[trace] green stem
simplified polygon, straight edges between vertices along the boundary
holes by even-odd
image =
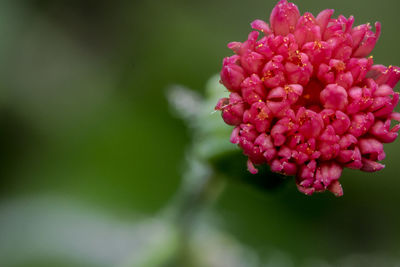
[[[193,235],[202,214],[217,198],[223,190],[225,183],[223,177],[216,174],[208,164],[195,159],[188,160],[187,172],[183,175],[183,179],[181,187],[174,198],[161,215],[164,219],[169,230],[167,237],[160,241],[158,245],[153,247],[144,261],[140,263],[139,267],[161,267],[178,266],[193,267],[197,266],[193,251]]]
[[[193,233],[202,213],[208,207],[216,200],[223,190],[225,183],[223,177],[216,175],[209,167],[207,172],[195,173],[195,169],[192,169],[185,175],[182,187],[174,204],[173,221],[177,228],[178,234],[178,247],[176,260],[179,266],[194,266],[193,258],[191,249]],[[194,164],[201,164],[200,161]]]

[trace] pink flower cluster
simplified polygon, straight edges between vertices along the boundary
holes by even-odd
[[[256,20],[250,24],[257,31],[252,31],[245,42],[232,42],[227,45],[236,54],[224,59],[221,74],[221,83],[231,92],[229,98],[221,98],[215,107],[222,112],[222,118],[227,124],[235,126],[231,136],[231,142],[239,145],[248,159],[247,169],[252,173],[258,173],[254,164],[268,164],[272,171],[295,176],[298,189],[307,195],[327,190],[340,197],[343,193],[339,180],[344,167],[371,172],[381,170],[385,166],[378,162],[385,158],[383,143],[391,143],[397,138],[400,125],[391,126],[391,120],[400,121],[400,114],[393,111],[399,100],[399,94],[392,90],[400,78],[400,68],[392,66],[374,65],[372,56],[368,57],[380,36],[381,28],[380,22],[375,24],[376,34],[368,23],[353,28],[354,17],[347,18],[341,15],[337,18],[332,18],[333,10],[324,10],[315,17],[309,12],[301,16],[296,5],[282,0],[274,7],[270,17],[270,26],[262,20]]]

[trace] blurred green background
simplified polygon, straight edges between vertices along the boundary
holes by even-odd
[[[185,149],[190,143],[190,132],[182,121],[172,116],[166,98],[165,88],[173,84],[181,84],[202,94],[207,80],[221,69],[222,58],[232,53],[225,47],[229,41],[245,41],[253,19],[267,19],[276,1],[209,1],[127,1],[32,0],[20,1],[2,0],[0,4],[0,205],[5,206],[19,199],[28,199],[40,196],[62,196],[95,208],[110,217],[128,221],[138,214],[143,217],[154,216],[168,203],[179,188],[184,162]],[[315,266],[328,266],[353,255],[377,255],[383,259],[394,258],[400,254],[399,173],[400,142],[385,146],[387,155],[386,168],[378,173],[372,174],[346,170],[341,180],[346,194],[338,199],[327,193],[308,197],[298,193],[293,179],[278,189],[267,192],[239,182],[230,182],[213,208],[223,229],[256,255],[262,257],[272,251],[281,251],[291,266],[299,266],[311,259],[325,262]],[[310,11],[315,14],[326,8],[335,8],[335,14],[354,15],[358,24],[377,21],[383,22],[383,33],[373,54],[376,63],[388,65],[400,65],[398,12],[400,8],[400,1],[344,0],[326,1],[304,0],[296,2],[301,12]],[[60,267],[63,260],[48,254],[47,259],[35,259],[25,265],[49,261]],[[14,218],[1,208],[0,223]],[[4,253],[7,241],[3,234],[0,238],[0,254]],[[20,211],[16,211],[22,220],[29,226],[29,219]],[[17,249],[25,242],[23,237],[12,247]]]

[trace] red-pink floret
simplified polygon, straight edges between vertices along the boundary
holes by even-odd
[[[315,17],[309,12],[301,16],[296,5],[285,0],[281,0],[272,11],[270,18],[270,25],[261,20],[255,20],[250,26],[257,31],[252,31],[245,42],[232,42],[227,45],[236,54],[224,59],[221,74],[221,82],[231,93],[229,98],[220,99],[215,110],[221,110],[223,119],[226,123],[235,127],[232,133],[231,142],[239,145],[248,157],[247,168],[252,173],[258,173],[254,164],[268,164],[272,171],[295,176],[298,189],[308,195],[318,192],[328,190],[340,197],[343,193],[339,180],[343,167],[371,172],[381,170],[385,166],[378,162],[385,158],[383,143],[391,143],[397,138],[400,125],[391,126],[392,120],[400,122],[400,114],[393,111],[399,100],[399,94],[392,89],[400,79],[400,68],[392,66],[374,65],[372,56],[368,57],[380,36],[381,28],[380,22],[375,24],[376,32],[372,31],[368,23],[353,28],[354,17],[347,18],[341,15],[337,18],[332,18],[333,10],[324,10]]]

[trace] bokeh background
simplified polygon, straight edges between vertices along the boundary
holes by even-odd
[[[135,254],[135,246],[128,247],[130,234],[138,230],[132,226],[140,219],[155,218],[179,190],[186,151],[192,135],[183,121],[171,115],[166,96],[166,88],[174,84],[181,84],[203,95],[207,80],[220,70],[222,58],[232,53],[225,47],[228,42],[245,40],[250,29],[249,23],[257,18],[267,19],[276,1],[258,0],[245,1],[211,0],[198,1],[172,0],[160,1],[30,0],[20,1],[2,0],[0,7],[0,266],[114,266],[120,258]],[[272,266],[312,266],[353,266],[352,262],[387,262],[381,266],[399,266],[400,262],[400,179],[400,142],[385,146],[387,156],[385,169],[374,174],[346,170],[341,179],[346,194],[338,199],[327,193],[310,197],[298,193],[292,180],[275,190],[266,191],[239,181],[229,182],[224,192],[212,208],[218,228],[251,254],[256,263],[276,259]],[[301,12],[310,11],[316,14],[324,8],[335,8],[335,14],[355,15],[356,23],[382,21],[383,33],[373,54],[376,62],[387,65],[400,65],[398,13],[400,2],[396,0],[375,1],[369,0],[305,0],[296,2]]]

